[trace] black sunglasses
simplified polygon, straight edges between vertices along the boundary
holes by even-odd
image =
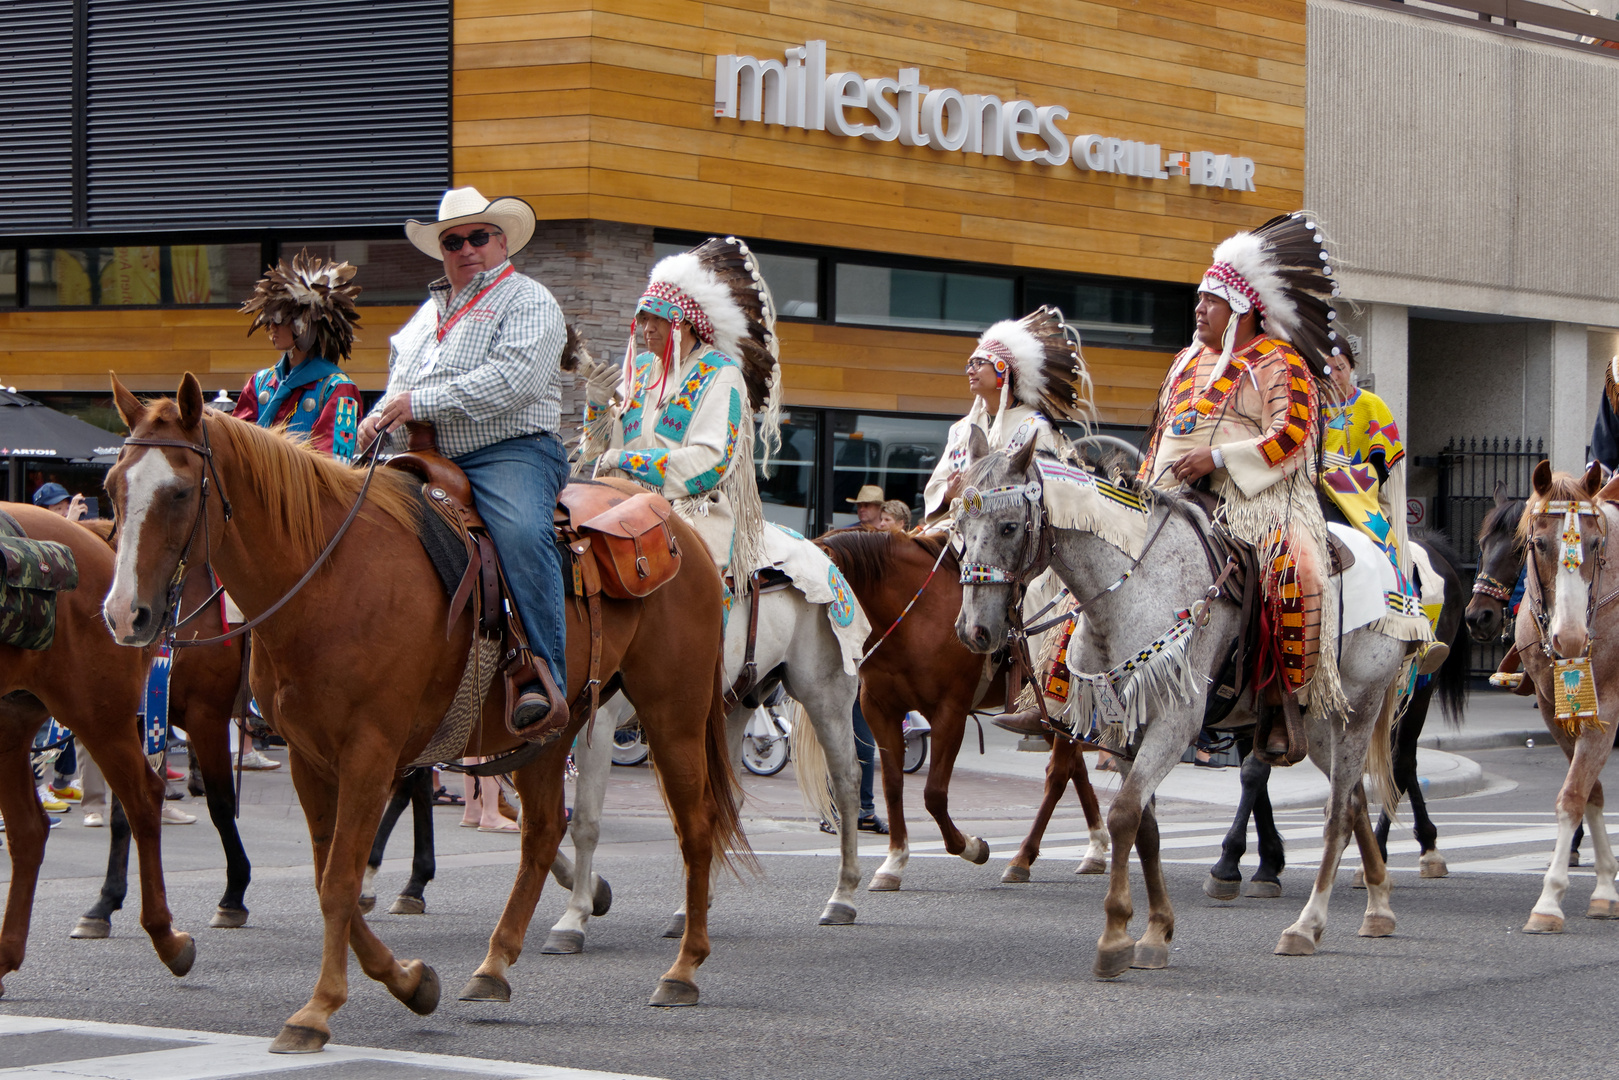
[[[465,236],[455,235],[441,237],[441,245],[443,249],[452,253],[460,251],[465,244],[470,243],[475,248],[483,248],[494,235],[503,235],[497,231],[492,233],[484,230],[477,230]]]

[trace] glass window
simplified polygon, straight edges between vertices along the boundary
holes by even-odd
[[[1069,322],[1079,330],[1083,341],[1124,345],[1178,347],[1185,345],[1191,337],[1191,314],[1196,302],[1189,288],[1168,290],[1115,284],[1081,282],[1052,277],[1029,276],[1025,284],[1025,302],[1030,311],[1047,304],[1060,308]]]
[[[920,522],[926,485],[943,452],[952,420],[946,419],[899,417],[832,411],[833,444],[832,528],[855,524],[858,520],[851,500],[863,485],[873,484],[883,488],[885,500],[899,499],[911,507],[913,523]]]
[[[781,427],[782,445],[771,457],[768,469],[761,465],[757,482],[766,520],[792,529],[804,535],[813,535],[816,515],[818,440],[817,414],[812,410],[783,410]],[[762,446],[756,446],[756,460],[762,460]]]
[[[248,296],[260,273],[258,244],[208,244],[192,245],[29,249],[29,306],[34,307],[198,305],[236,305]]]
[[[836,270],[836,322],[976,333],[998,320],[1013,317],[1013,280],[1009,278],[839,263]]]
[[[13,250],[0,250],[0,307],[12,307],[18,304],[16,267],[17,263],[17,252]]]
[[[301,251],[307,250],[310,255],[330,261],[346,261],[358,269],[353,281],[362,288],[357,302],[364,304],[386,304],[419,305],[427,299],[427,285],[444,274],[442,263],[427,256],[405,238],[373,240],[307,241],[296,239],[282,241],[279,246],[280,258],[289,261]]]

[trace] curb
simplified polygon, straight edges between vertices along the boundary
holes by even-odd
[[[1425,734],[1417,740],[1419,748],[1441,750],[1452,753],[1514,747],[1524,748],[1528,739],[1537,739],[1537,745],[1555,745],[1552,737],[1542,725],[1527,729],[1472,733],[1464,732],[1450,732]]]

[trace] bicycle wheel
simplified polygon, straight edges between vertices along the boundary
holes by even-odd
[[[922,768],[927,759],[929,738],[924,734],[907,734],[905,738],[905,746],[903,764],[903,771],[908,774],[916,772]]]
[[[750,735],[744,735],[742,746],[742,759],[745,767],[754,775],[771,776],[780,772],[789,760],[789,738],[778,735]]]
[[[619,728],[613,734],[612,764],[622,766],[638,766],[644,763],[650,754],[638,721]]]

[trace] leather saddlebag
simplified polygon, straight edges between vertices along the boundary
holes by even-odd
[[[634,599],[644,597],[672,578],[680,569],[681,553],[673,532],[666,522],[672,508],[667,500],[654,493],[644,492],[625,499],[577,526],[580,532],[593,535],[592,549],[600,569],[603,593],[615,599]]]

